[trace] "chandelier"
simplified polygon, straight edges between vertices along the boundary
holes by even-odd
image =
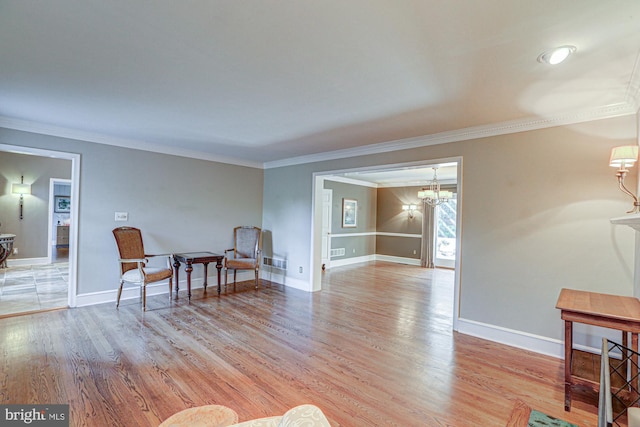
[[[433,179],[429,182],[427,186],[421,189],[418,193],[418,197],[426,203],[431,206],[436,206],[446,202],[453,197],[453,193],[451,191],[441,190],[440,188],[440,184],[437,178],[437,167],[433,167],[434,174]]]

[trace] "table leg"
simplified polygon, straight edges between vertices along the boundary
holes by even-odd
[[[188,298],[190,302],[191,294],[191,273],[193,270],[192,263],[188,261],[187,262],[185,270],[187,275],[187,276]]]
[[[570,411],[571,407],[571,396],[572,374],[571,376],[572,368],[572,344],[573,328],[572,321],[565,320],[565,358],[564,363],[565,385],[565,411]]]
[[[218,259],[216,264],[217,272],[218,296],[219,295],[221,294],[221,272],[223,265],[221,259]]]
[[[632,342],[631,347],[635,353],[631,354],[632,361],[631,366],[631,374],[630,378],[635,379],[637,378],[638,372],[638,333],[631,333]],[[632,391],[631,399],[635,402],[638,397],[637,392],[635,386]],[[637,379],[636,384],[637,386]]]
[[[204,265],[204,284],[203,282],[204,289],[206,292],[207,286],[208,268],[208,263],[203,263]]]
[[[179,268],[181,264],[180,263],[177,259],[174,258],[174,265],[173,263],[175,274],[175,278],[176,284],[175,288],[176,292],[176,297],[178,296],[179,286]]]

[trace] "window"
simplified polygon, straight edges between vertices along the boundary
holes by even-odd
[[[435,212],[436,219],[435,224],[436,228],[435,233],[435,257],[434,261],[437,266],[455,268],[456,248],[456,219],[457,203],[455,192],[453,198],[448,201],[437,206]]]

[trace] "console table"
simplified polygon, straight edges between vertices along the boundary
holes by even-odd
[[[16,235],[12,234],[0,234],[0,268],[6,268],[6,259],[12,254],[13,250],[13,246]]]
[[[185,271],[187,275],[188,298],[190,301],[191,295],[191,273],[193,269],[192,265],[200,263],[204,265],[204,287],[206,291],[207,286],[208,264],[214,262],[216,263],[218,284],[218,296],[221,292],[221,270],[223,266],[222,261],[225,255],[221,255],[210,252],[191,252],[189,253],[183,253],[173,254],[176,283],[176,296],[179,290],[179,268],[182,262],[186,264]]]
[[[562,289],[555,307],[561,310],[561,317],[565,325],[565,356],[564,360],[565,386],[565,411],[570,411],[571,405],[571,389],[573,385],[581,385],[589,388],[597,392],[600,385],[594,381],[578,377],[572,374],[573,336],[573,322],[603,327],[622,331],[622,345],[627,347],[628,333],[631,334],[632,342],[631,349],[638,353],[638,335],[640,331],[640,301],[637,297],[622,296],[567,289]],[[631,378],[638,374],[638,365],[631,363]]]

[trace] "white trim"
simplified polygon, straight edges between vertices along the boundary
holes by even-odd
[[[376,235],[379,236],[397,237],[410,238],[417,238],[421,239],[423,235],[419,234],[398,233],[384,232],[376,232]]]
[[[163,145],[146,141],[117,138],[93,132],[88,132],[24,120],[0,116],[0,127],[109,145],[224,163],[263,169],[268,169],[331,160],[382,153],[487,137],[528,131],[634,114],[638,111],[640,93],[640,65],[636,63],[626,94],[627,101],[588,110],[575,111],[548,117],[530,117],[522,119],[466,128],[363,146],[261,163],[256,161],[251,161],[217,155],[210,153]]]
[[[334,238],[349,237],[357,237],[372,236],[376,236],[377,232],[361,232],[357,233],[350,233],[332,234],[332,239]]]
[[[177,147],[172,147],[140,140],[123,139],[97,133],[93,132],[88,132],[29,121],[0,116],[0,127],[16,130],[77,140],[120,147],[184,157],[262,169],[264,165],[260,162],[251,161],[223,156],[213,154],[199,151],[187,150]]]
[[[95,292],[77,295],[76,302],[77,307],[108,303],[115,305],[117,297],[117,287],[112,290]],[[297,289],[308,291],[310,285],[306,282],[290,278],[283,274],[275,274],[265,271],[261,267],[260,277],[278,284]],[[164,280],[159,282],[147,285],[147,297],[157,295],[168,294],[168,281]],[[121,302],[125,300],[140,298],[140,286],[125,285],[121,298]],[[214,269],[208,277],[208,283],[207,292],[217,294],[217,271]],[[255,275],[250,271],[238,271],[237,282],[253,281]],[[187,298],[187,281],[182,273],[179,283],[179,298]],[[202,277],[192,277],[192,291],[196,289],[202,289],[204,281]],[[222,290],[224,293],[224,270],[221,273],[221,284]],[[175,282],[174,282],[172,299],[175,299]],[[234,286],[231,277],[227,286]]]
[[[396,233],[372,231],[372,232],[348,233],[341,233],[331,234],[332,238],[351,237],[374,236],[385,236],[394,237],[417,238],[423,238],[420,234]]]
[[[417,266],[420,266],[420,259],[413,258],[401,257],[385,255],[378,254],[375,259],[381,261],[391,262],[401,264],[405,264]]]
[[[564,359],[564,343],[562,340],[550,338],[516,330],[466,319],[460,318],[458,321],[459,328],[458,332],[494,342],[546,355],[560,359]],[[601,352],[600,348],[583,345],[574,343],[572,348],[584,351],[597,354]]]
[[[368,145],[360,147],[338,150],[316,154],[296,157],[264,163],[264,169],[269,169],[315,162],[369,155],[461,141],[515,133],[535,130],[590,121],[636,114],[637,106],[627,103],[619,103],[588,110],[571,112],[550,117],[534,117],[480,126],[471,127],[416,137]]]
[[[495,342],[543,354],[557,358],[564,359],[564,346],[563,341],[498,326],[483,323],[466,319],[458,318],[458,332]]]
[[[357,264],[376,260],[376,255],[367,255],[363,256],[341,259],[332,259],[331,266],[332,268],[335,267]]]

